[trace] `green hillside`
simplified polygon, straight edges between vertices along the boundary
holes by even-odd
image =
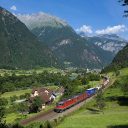
[[[6,10],[1,7],[0,8],[0,68],[11,68],[18,69],[16,68],[25,69],[30,69],[34,67],[42,66],[47,67],[51,66],[55,66],[57,65],[57,61],[52,52],[45,46],[39,42],[36,38],[27,28],[23,23],[19,21],[16,17]]]
[[[110,65],[106,67],[103,71],[111,71],[116,69],[120,69],[123,68],[128,67],[128,45],[124,47],[123,50],[119,51],[117,55],[115,57]]]

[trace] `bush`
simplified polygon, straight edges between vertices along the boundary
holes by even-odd
[[[0,106],[6,106],[8,104],[8,100],[4,98],[0,98]]]
[[[45,128],[53,128],[53,127],[49,121],[47,121],[45,125]]]

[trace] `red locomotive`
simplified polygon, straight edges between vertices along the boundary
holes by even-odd
[[[57,102],[56,108],[53,110],[56,112],[62,112],[67,109],[79,103],[80,102],[81,102],[89,97],[88,96],[86,93],[82,93],[82,94],[77,95],[69,99],[64,100],[59,102],[58,104]]]

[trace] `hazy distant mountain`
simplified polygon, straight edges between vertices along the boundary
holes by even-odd
[[[0,68],[31,68],[39,66],[51,66],[51,61],[53,66],[56,66],[57,63],[55,57],[54,57],[52,52],[45,46],[39,42],[35,36],[30,32],[26,26],[13,15],[9,12],[1,7],[0,8]]]
[[[98,68],[101,68],[110,63],[113,57],[112,56],[110,52],[106,51],[92,43],[88,43],[88,41],[80,36],[64,21],[56,17],[43,13],[37,13],[39,14],[25,15],[17,15],[17,16],[20,20],[26,24],[26,25],[32,32],[34,34],[38,37],[39,40],[45,42],[48,46],[63,63],[67,63],[71,65],[71,66],[78,67]]]
[[[107,34],[104,34],[106,35],[101,35],[92,37],[88,37],[88,41],[94,44],[95,44],[100,47],[104,50],[112,52],[114,55],[118,53],[118,51],[121,51],[119,50],[124,49],[122,48],[128,44],[128,41],[127,41],[120,37],[115,34],[109,34],[111,35]],[[86,36],[85,38],[87,38]]]

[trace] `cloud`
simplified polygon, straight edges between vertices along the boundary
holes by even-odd
[[[10,9],[16,11],[17,9],[17,8],[14,4],[13,7],[12,5]]]
[[[111,26],[113,27],[108,26],[106,29],[96,30],[95,33],[98,34],[116,34],[121,32],[125,32],[127,29],[125,25],[118,25],[116,26]]]
[[[83,25],[83,26],[75,30],[77,31],[75,32],[87,34],[92,34],[93,33],[92,28],[91,26]]]

